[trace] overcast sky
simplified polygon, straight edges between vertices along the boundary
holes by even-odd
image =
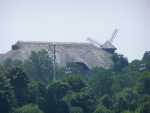
[[[12,44],[19,40],[26,41],[43,41],[76,42],[86,42],[86,38],[90,37],[96,40],[100,43],[104,43],[105,41],[110,39],[112,33],[115,28],[119,29],[118,35],[114,41],[114,45],[118,48],[118,52],[123,54],[131,60],[141,58],[144,52],[150,50],[150,0],[0,0],[0,53],[6,52],[10,49]]]

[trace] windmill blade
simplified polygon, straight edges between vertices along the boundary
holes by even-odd
[[[101,44],[94,40],[89,37],[88,36],[87,40],[94,45],[101,47]]]
[[[113,42],[113,41],[115,38],[118,32],[118,29],[115,29],[114,32],[113,32],[111,37],[109,41],[112,42]]]

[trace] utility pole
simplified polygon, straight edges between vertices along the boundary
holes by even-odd
[[[56,81],[56,44],[53,44],[53,81]]]
[[[49,55],[52,59],[52,69],[53,77],[53,81],[56,81],[56,44],[52,43],[54,44],[50,44],[49,47]],[[51,53],[52,50],[52,55]]]

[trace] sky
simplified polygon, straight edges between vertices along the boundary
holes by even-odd
[[[0,0],[0,53],[4,53],[10,50],[12,44],[16,43],[16,41],[40,41],[77,42],[87,42],[85,38],[90,37],[95,40],[102,44],[106,41],[110,39],[113,31],[116,27],[119,31],[113,43],[117,48],[117,52],[122,54],[127,57],[130,61],[134,59],[141,59],[145,51],[149,51],[150,49],[150,0]]]

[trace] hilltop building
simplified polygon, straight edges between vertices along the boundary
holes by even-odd
[[[94,67],[101,67],[106,69],[110,68],[113,64],[111,57],[116,49],[110,42],[107,42],[100,47],[98,47],[90,43],[86,43],[64,42],[54,42],[56,43],[48,42],[30,42],[18,41],[16,44],[12,45],[12,49],[6,53],[4,54],[0,54],[0,61],[3,61],[7,59],[18,60],[24,61],[24,60],[28,59],[31,54],[32,51],[36,51],[35,52],[39,51],[43,49],[50,52],[51,53],[53,53],[53,49],[51,49],[55,43],[56,49],[56,62],[58,65],[59,66],[64,66],[68,63],[78,63],[83,65],[90,69]]]

